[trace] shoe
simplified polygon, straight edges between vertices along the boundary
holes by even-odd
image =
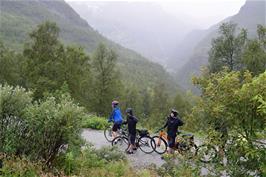
[[[138,149],[136,147],[132,149],[136,151]]]
[[[132,151],[128,151],[125,153],[129,154],[133,154],[133,152]]]

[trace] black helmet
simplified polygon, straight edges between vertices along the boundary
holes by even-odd
[[[131,108],[127,108],[126,110],[126,114],[127,113],[131,115],[133,115],[133,109]]]
[[[173,110],[172,108],[171,113],[173,113],[175,117],[180,114],[178,112],[178,111],[174,109]]]

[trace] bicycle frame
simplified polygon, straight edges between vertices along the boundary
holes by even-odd
[[[167,137],[167,133],[166,132],[161,130],[159,133],[159,137],[158,144],[155,144],[159,146],[160,146],[161,142],[161,139],[160,138],[165,139],[163,140],[168,141]],[[182,136],[178,135],[177,136],[175,140],[175,145],[173,149],[175,150],[179,150],[178,149],[176,145],[186,139]],[[195,145],[194,140],[194,138],[190,138],[189,140],[189,144],[190,146],[194,146]]]

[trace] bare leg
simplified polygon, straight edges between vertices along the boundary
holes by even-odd
[[[168,154],[173,154],[173,149],[169,147],[168,152],[167,150]]]
[[[129,152],[133,152],[133,145],[131,143],[128,150]]]
[[[112,131],[112,137],[115,138],[117,137],[117,132],[116,131]]]

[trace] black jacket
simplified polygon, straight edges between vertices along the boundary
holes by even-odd
[[[174,135],[175,137],[178,130],[178,127],[183,125],[184,124],[182,120],[178,117],[173,117],[169,116],[167,119],[166,123],[165,124],[162,129],[166,128],[167,126],[167,132],[168,136],[174,137]]]
[[[128,130],[129,134],[135,135],[136,133],[136,125],[138,121],[138,119],[134,116],[130,115],[132,116],[127,116],[127,119],[125,123],[124,121],[124,124],[128,124]]]

